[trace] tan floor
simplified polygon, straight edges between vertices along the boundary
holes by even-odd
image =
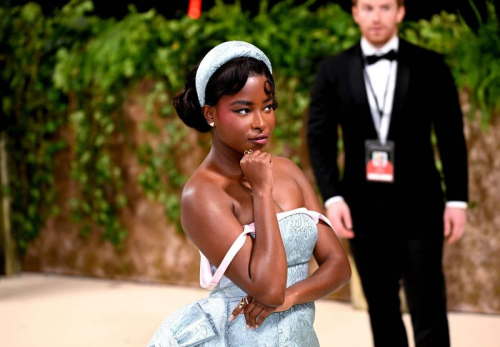
[[[155,329],[172,311],[189,302],[207,295],[207,291],[199,289],[172,286],[134,283],[27,273],[13,278],[0,278],[0,346],[11,347],[106,347],[145,346]],[[317,311],[315,327],[322,347],[364,347],[372,345],[366,312],[353,310],[348,304],[322,300],[317,302]],[[457,347],[500,347],[500,315],[486,315],[451,313],[449,317],[452,337],[452,346]],[[409,317],[405,315],[405,323],[409,328]]]

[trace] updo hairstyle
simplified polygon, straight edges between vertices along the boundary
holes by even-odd
[[[246,57],[239,57],[231,60],[221,66],[212,76],[209,80],[206,89],[205,95],[206,105],[215,106],[223,95],[236,95],[245,85],[248,77],[265,76],[268,82],[264,86],[266,94],[272,96],[273,100],[273,109],[276,109],[278,105],[275,96],[275,86],[273,77],[265,63],[254,58]],[[176,110],[179,117],[186,125],[203,133],[208,132],[212,129],[208,124],[204,116],[199,102],[195,85],[195,80],[198,67],[197,65],[190,73],[182,91],[173,98],[173,105]]]

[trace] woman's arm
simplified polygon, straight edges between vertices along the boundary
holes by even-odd
[[[351,271],[348,259],[334,231],[325,223],[321,221],[318,224],[318,239],[313,254],[319,266],[317,270],[308,278],[289,287],[286,294],[287,300],[291,300],[292,305],[296,305],[313,301],[323,297],[333,292],[346,284],[349,280],[351,275]],[[301,188],[304,198],[306,209],[314,211],[324,213],[315,193],[311,185],[303,173],[296,165],[289,161],[290,171]]]
[[[246,178],[252,187],[253,201],[253,211],[255,227],[255,241],[249,236],[244,245],[234,258],[224,274],[245,292],[264,304],[273,307],[279,306],[283,303],[285,296],[287,269],[286,256],[278,225],[273,198],[272,158],[270,154],[256,150],[253,154],[242,159],[241,166]],[[184,229],[191,239],[212,264],[218,267],[234,241],[244,229],[235,216],[230,197],[216,184],[206,177],[201,176],[184,188],[181,204],[181,222]]]
[[[344,285],[349,281],[351,275],[351,271],[348,259],[342,247],[333,230],[327,225],[321,221],[318,224],[318,239],[314,251],[314,255],[319,267],[310,277],[291,286],[285,291],[285,299],[284,304],[276,308],[267,307],[256,298],[249,297],[250,304],[244,307],[246,320],[249,327],[256,328],[273,312],[285,311],[295,305],[314,301],[327,295]],[[286,159],[280,159],[280,161],[285,161],[285,166],[288,174],[292,175],[295,180],[300,187],[303,195],[305,207],[309,210],[316,211],[322,213],[322,209],[313,189],[306,177],[298,167],[290,161]],[[234,317],[240,313],[242,309],[236,308],[233,312]]]

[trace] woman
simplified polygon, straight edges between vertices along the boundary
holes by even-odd
[[[323,297],[345,284],[350,279],[350,268],[346,256],[327,219],[318,212],[322,210],[313,189],[300,169],[288,159],[274,157],[263,150],[272,134],[275,122],[274,111],[277,106],[274,83],[268,58],[256,47],[245,42],[233,41],[224,43],[212,49],[191,73],[183,90],[173,101],[178,114],[185,124],[202,132],[212,132],[212,145],[210,153],[185,185],[181,201],[181,223],[186,233],[199,249],[202,256],[200,281],[203,287],[212,289],[209,297],[186,306],[173,314],[159,328],[148,346],[249,346],[320,346],[313,328],[314,312],[313,301]],[[313,254],[320,267],[308,278],[308,263]]]

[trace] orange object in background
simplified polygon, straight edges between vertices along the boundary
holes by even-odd
[[[193,19],[197,19],[200,17],[201,13],[201,8],[202,0],[190,0],[188,10],[188,16]]]

